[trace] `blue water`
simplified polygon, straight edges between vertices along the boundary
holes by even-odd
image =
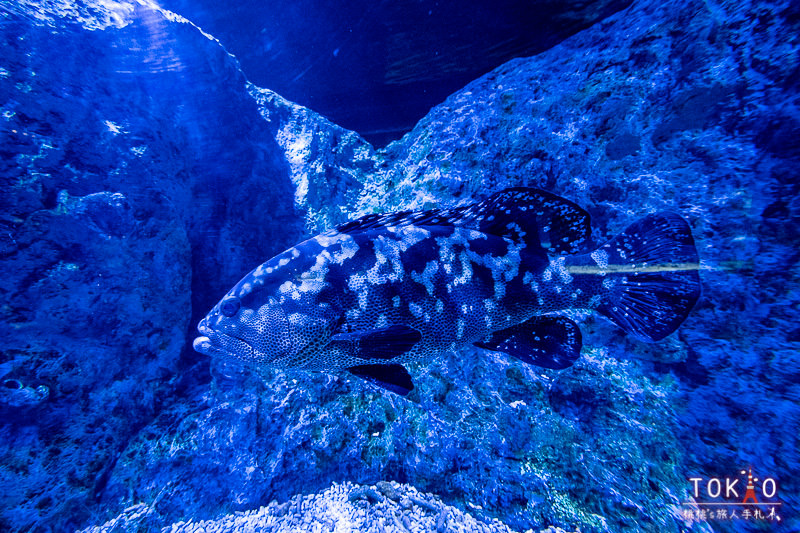
[[[800,10],[792,1],[611,1],[583,6],[549,3],[356,2],[334,8],[312,1],[274,5],[173,2],[0,2],[0,531],[190,531],[199,521],[207,531],[717,531],[800,531],[800,441],[798,179],[800,171],[798,91]],[[580,327],[583,349],[568,369],[548,369],[481,348],[452,349],[407,367],[416,388],[405,397],[348,374],[247,366],[194,352],[197,324],[245,273],[304,239],[367,214],[467,205],[517,185],[543,189],[577,204],[591,216],[592,245],[600,245],[645,215],[669,210],[687,221],[697,247],[702,295],[679,329],[659,342],[643,342],[593,311],[571,310],[566,315]]]

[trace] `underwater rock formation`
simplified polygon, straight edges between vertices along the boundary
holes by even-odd
[[[779,479],[786,518],[774,531],[800,529],[790,510],[799,508],[797,429],[800,425],[798,357],[798,193],[800,117],[797,106],[799,8],[788,0],[769,2],[668,2],[640,2],[534,58],[514,60],[470,84],[429,113],[407,137],[377,153],[359,136],[250,83],[221,45],[188,22],[146,3],[17,2],[3,7],[0,76],[0,207],[0,292],[0,372],[9,389],[48,387],[49,397],[33,404],[0,403],[0,486],[0,524],[6,530],[78,528],[141,512],[155,529],[191,519],[234,523],[234,513],[326,490],[332,482],[372,485],[385,479],[406,483],[486,522],[496,517],[513,530],[542,529],[548,524],[594,531],[680,530],[691,525],[679,504],[691,498],[689,478],[745,468]],[[634,217],[665,208],[678,211],[691,221],[703,264],[704,296],[679,333],[654,346],[636,342],[598,318],[582,316],[585,348],[580,360],[568,371],[544,371],[476,349],[411,369],[418,387],[408,401],[343,375],[266,372],[262,375],[215,363],[189,351],[196,321],[249,269],[308,234],[369,212],[447,205],[480,198],[511,184],[543,187],[589,208],[598,241],[618,232]],[[717,531],[738,526],[709,521]],[[270,511],[247,515],[265,521]]]
[[[207,378],[207,364],[185,348],[194,307],[201,316],[220,292],[265,255],[278,251],[303,234],[305,202],[292,202],[296,188],[282,141],[292,142],[292,131],[279,135],[278,128],[290,128],[294,107],[280,99],[259,105],[252,96],[234,58],[190,23],[144,3],[19,3],[1,5],[0,120],[0,261],[2,265],[0,321],[0,368],[4,382],[0,446],[4,467],[0,473],[0,529],[14,530],[47,525],[59,530],[84,524],[95,510],[115,465],[131,439],[170,403]],[[320,129],[312,145],[333,162],[338,149],[326,145],[326,139],[345,138],[336,145],[346,152],[351,134],[316,116],[305,117],[303,127]],[[49,390],[49,397],[33,403],[31,391]],[[344,220],[344,213],[320,214]]]
[[[465,532],[512,533],[509,528],[496,520],[482,521],[461,510],[445,504],[433,495],[419,493],[411,486],[382,482],[372,487],[354,485],[350,483],[336,484],[320,493],[295,496],[285,503],[272,502],[255,510],[212,520],[178,522],[161,530],[173,533],[186,533],[201,531],[208,533],[238,531],[262,531],[271,533],[341,531],[408,533],[412,531],[423,533]],[[151,508],[141,504],[125,510],[123,514],[102,525],[85,529],[80,533],[101,533],[117,531],[128,531],[150,526],[149,518],[154,514]],[[541,533],[565,533],[557,528],[549,528]]]
[[[49,388],[44,385],[40,385],[35,388],[25,385],[17,379],[8,379],[3,381],[0,387],[0,406],[4,406],[13,409],[23,408],[36,406],[46,401],[49,397]]]
[[[654,365],[635,365],[648,375],[670,373],[680,381],[670,405],[676,410],[684,476],[707,477],[722,470],[734,475],[749,464],[762,475],[781,478],[785,508],[797,508],[798,485],[791,472],[800,466],[797,437],[800,410],[791,399],[799,397],[797,323],[791,317],[797,301],[798,272],[797,235],[800,153],[794,140],[800,131],[797,91],[800,67],[797,54],[798,4],[785,2],[642,2],[534,58],[514,60],[472,83],[430,112],[409,135],[383,152],[387,167],[382,203],[417,208],[449,197],[470,198],[513,184],[540,186],[589,207],[598,239],[613,234],[640,212],[665,209],[678,210],[690,218],[703,262],[704,298],[670,342],[645,346],[620,337],[601,323],[602,333],[588,342],[606,346],[612,358],[655,359]],[[713,528],[724,531],[738,524],[709,520]],[[799,527],[794,523],[770,524],[790,531]],[[586,383],[587,393],[597,388]]]
[[[567,37],[628,6],[631,0],[527,0],[495,0],[491,2],[442,2],[353,0],[328,5],[314,0],[294,0],[290,2],[265,2],[241,0],[223,10],[215,0],[161,0],[158,5],[184,16],[219,39],[238,59],[251,82],[269,88],[293,101],[311,108],[340,125],[358,132],[378,148],[408,132],[429,109],[472,80],[512,58],[533,55],[547,49]]]

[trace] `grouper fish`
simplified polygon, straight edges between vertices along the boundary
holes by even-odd
[[[579,357],[582,343],[579,326],[562,312],[572,309],[593,310],[610,319],[633,337],[648,342],[663,339],[682,323],[700,296],[697,250],[687,222],[675,213],[661,212],[641,218],[612,240],[591,250],[589,213],[570,201],[538,189],[517,187],[503,190],[478,203],[454,208],[367,215],[300,243],[255,268],[234,286],[199,324],[194,349],[203,354],[237,360],[255,366],[337,373],[345,370],[399,394],[406,395],[415,387],[404,365],[472,345],[504,353],[529,364],[554,369],[568,368]]]

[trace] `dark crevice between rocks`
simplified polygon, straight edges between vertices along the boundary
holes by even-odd
[[[530,2],[504,0],[488,3],[393,1],[358,0],[332,7],[308,0],[275,4],[241,1],[222,11],[214,1],[166,0],[159,4],[185,17],[217,37],[240,62],[249,80],[323,115],[342,127],[355,131],[376,147],[384,146],[411,130],[428,111],[471,81],[514,58],[531,56],[546,51],[570,36],[632,5],[631,0],[603,0],[598,2],[541,0]]]

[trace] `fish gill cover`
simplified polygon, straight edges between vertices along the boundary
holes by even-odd
[[[800,407],[798,247],[798,43],[800,12],[793,2],[639,2],[536,56],[512,60],[465,86],[427,114],[403,139],[378,151],[357,135],[250,82],[223,45],[185,19],[147,2],[10,2],[0,1],[0,177],[0,292],[0,528],[11,531],[192,530],[199,521],[214,531],[257,526],[272,532],[324,527],[408,530],[755,531],[797,531]],[[194,326],[246,272],[303,239],[368,214],[465,206],[509,187],[536,187],[567,199],[591,214],[594,243],[604,243],[647,214],[672,210],[688,221],[700,258],[703,296],[677,332],[656,343],[643,343],[593,314],[569,312],[582,334],[581,356],[565,370],[542,369],[478,347],[446,352],[412,369],[415,389],[407,399],[347,375],[267,369],[257,374],[193,352]],[[731,513],[708,505],[727,503]]]

